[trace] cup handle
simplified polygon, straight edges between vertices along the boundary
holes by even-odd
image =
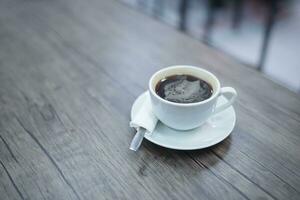
[[[214,109],[213,115],[218,113],[226,109],[230,106],[232,105],[235,100],[237,96],[237,93],[235,89],[231,87],[222,87],[219,96],[224,95],[222,94],[226,94],[230,95],[230,99],[227,100],[229,101],[219,106],[216,106],[215,111]]]

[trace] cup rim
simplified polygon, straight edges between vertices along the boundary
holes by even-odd
[[[161,101],[167,104],[172,105],[183,107],[187,107],[199,105],[204,104],[212,100],[217,97],[220,91],[220,83],[218,79],[215,75],[208,71],[200,67],[193,66],[189,65],[176,65],[172,66],[169,66],[161,69],[154,73],[151,77],[148,84],[149,90],[152,95],[157,98]],[[214,92],[212,96],[207,99],[203,101],[191,103],[180,103],[168,101],[164,99],[158,95],[156,93],[152,87],[152,83],[154,78],[159,74],[165,71],[173,69],[177,69],[175,68],[188,68],[204,72],[208,74],[216,80],[217,86],[216,92]]]

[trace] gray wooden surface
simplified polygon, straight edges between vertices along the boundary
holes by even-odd
[[[243,66],[231,58],[113,0],[0,0],[0,199],[190,199],[300,199],[300,97],[267,79],[260,74]],[[176,151],[163,148],[145,141],[137,153],[131,152],[128,147],[135,131],[128,127],[130,108],[135,98],[147,88],[147,82],[152,73],[161,68],[172,64],[188,64],[202,66],[216,74],[224,86],[234,86],[240,95],[235,105],[237,116],[237,124],[230,137],[218,145],[207,149],[195,151]]]

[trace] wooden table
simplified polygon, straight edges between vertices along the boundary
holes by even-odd
[[[245,67],[228,56],[197,41],[116,1],[110,0],[66,0],[40,1],[0,0],[0,183],[0,199],[137,199],[300,199],[300,97],[266,78],[258,72]],[[147,89],[147,82],[152,73],[163,67],[174,64],[186,64],[203,66],[217,75],[224,86],[234,86],[240,95],[235,105],[237,116],[237,124],[230,137],[214,147],[196,151],[178,151],[166,149],[144,141],[139,152],[132,152],[128,148],[135,131],[128,127],[130,109],[133,102],[138,95]]]

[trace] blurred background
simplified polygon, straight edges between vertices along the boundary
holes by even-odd
[[[247,66],[252,67],[266,75],[268,77],[291,90],[300,93],[300,0],[118,0],[124,3],[173,27],[234,57]]]

